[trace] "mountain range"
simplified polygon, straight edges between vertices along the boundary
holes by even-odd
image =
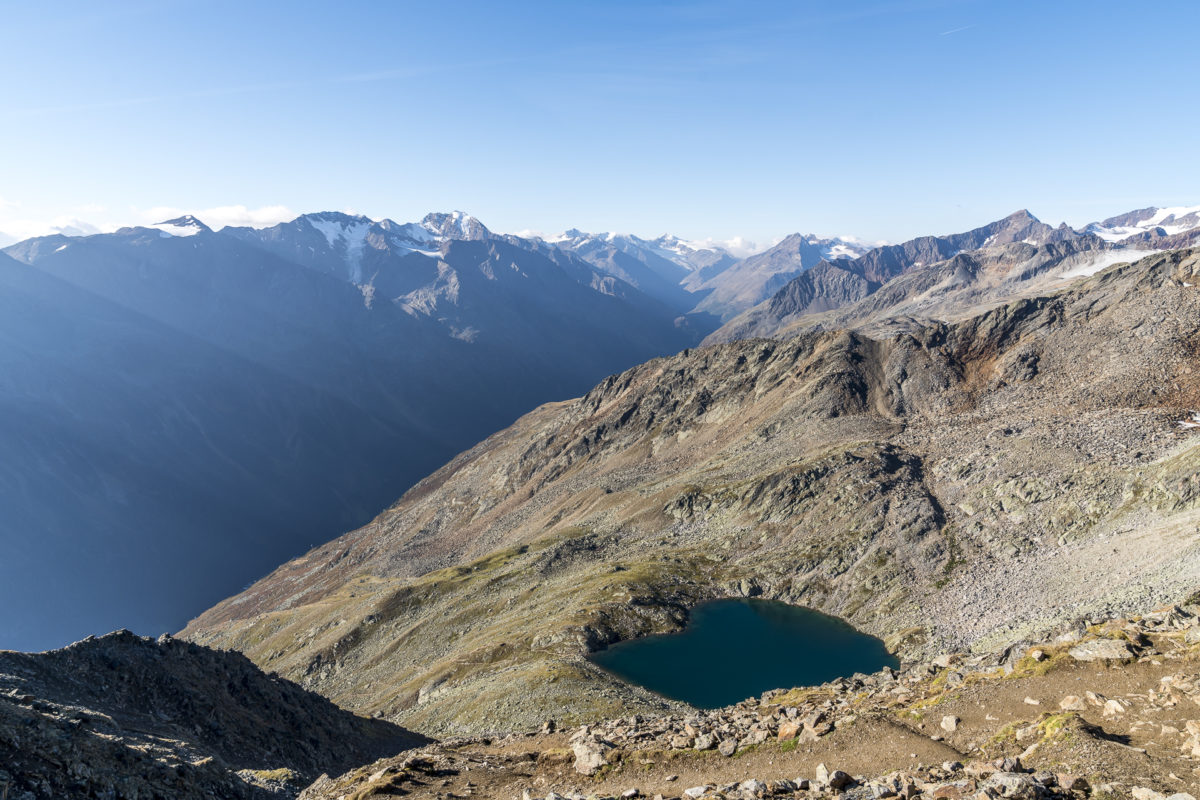
[[[0,442],[11,455],[0,468],[0,500],[8,510],[1,533],[14,544],[0,569],[0,646],[40,649],[123,624],[145,632],[178,629],[188,617],[253,581],[298,552],[363,523],[435,468],[539,404],[579,395],[605,376],[699,344],[851,327],[871,335],[959,321],[1018,298],[1058,290],[1110,264],[1197,241],[1197,208],[1142,209],[1077,229],[1043,224],[1025,210],[971,231],[870,248],[849,240],[793,234],[765,252],[739,259],[714,244],[575,231],[540,239],[498,234],[462,212],[436,213],[405,224],[333,212],[309,214],[272,227],[212,229],[190,215],[109,234],[41,237],[10,245],[0,255],[3,302]]]

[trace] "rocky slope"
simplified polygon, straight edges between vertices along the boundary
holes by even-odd
[[[620,684],[585,661],[584,654],[619,639],[680,627],[693,604],[711,597],[762,594],[846,617],[909,659],[949,648],[989,648],[1091,611],[1128,608],[1175,596],[1199,575],[1200,441],[1178,423],[1200,406],[1195,320],[1200,312],[1200,255],[1184,250],[1109,269],[1054,294],[1016,301],[955,324],[918,325],[896,335],[812,331],[788,341],[742,341],[655,360],[605,381],[578,401],[541,407],[432,474],[369,525],[310,552],[192,622],[187,637],[235,649],[348,707],[433,732],[505,730],[552,715],[574,720],[664,707],[663,700]]]
[[[292,795],[322,772],[339,771],[429,741],[388,723],[355,716],[285,680],[264,674],[240,654],[214,651],[164,636],[156,641],[121,631],[54,651],[34,654],[0,651],[0,795],[11,800],[52,797],[171,798],[256,798]]]
[[[805,328],[862,330],[871,333],[893,333],[930,322],[963,320],[1017,299],[1050,293],[1117,263],[1135,261],[1155,252],[1150,249],[1116,248],[1091,235],[1043,244],[1016,242],[956,254],[952,257],[913,267],[882,283],[867,281],[836,265],[814,267],[812,281],[795,281],[766,302],[745,313],[709,337],[710,342],[729,341],[756,336],[788,337]]]
[[[449,741],[360,767],[337,777],[323,776],[302,794],[308,800],[371,796],[545,798],[549,800],[650,797],[731,800],[766,798],[973,798],[1118,798],[1193,800],[1200,782],[1200,616],[1200,605],[1167,606],[1131,619],[1079,620],[1048,641],[1017,643],[990,654],[946,653],[929,663],[845,678],[817,687],[776,690],[727,708],[662,715],[634,715],[559,732],[550,720],[538,731]]]

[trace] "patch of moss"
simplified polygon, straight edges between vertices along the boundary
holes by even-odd
[[[243,771],[260,781],[269,782],[298,783],[301,779],[301,775],[290,768],[278,768],[269,770],[262,770],[248,769]]]
[[[1019,660],[1013,666],[1013,670],[1007,677],[1011,679],[1030,677],[1041,677],[1059,668],[1074,663],[1067,649],[1042,646],[1036,648],[1032,648]],[[1040,661],[1032,657],[1031,653],[1036,649],[1042,650],[1044,658]]]
[[[1017,742],[1017,731],[1025,724],[1020,722],[1013,722],[1005,725],[996,732],[981,749],[986,753],[1002,751]]]
[[[1081,719],[1075,712],[1067,712],[1058,714],[1051,714],[1043,719],[1038,724],[1042,734],[1045,738],[1069,738],[1070,733],[1069,726]]]
[[[822,697],[829,692],[818,688],[793,688],[782,694],[772,698],[771,704],[778,706],[799,706],[810,700]]]
[[[738,758],[757,752],[761,748],[761,744],[751,744],[737,750],[733,757]]]

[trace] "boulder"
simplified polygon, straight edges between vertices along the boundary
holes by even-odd
[[[608,743],[591,738],[584,738],[575,742],[572,747],[575,757],[574,767],[576,771],[586,776],[592,776],[600,769],[608,764],[607,753],[614,748]]]
[[[1088,782],[1084,777],[1071,774],[1060,774],[1056,776],[1059,788],[1065,791],[1076,791],[1085,792],[1089,790],[1090,786]]]
[[[749,793],[753,795],[759,796],[765,793],[767,789],[767,785],[762,782],[755,779],[749,779],[738,785],[738,789],[743,792]]]
[[[769,737],[769,732],[765,730],[759,729],[750,731],[744,739],[742,743],[745,746],[752,746],[766,741]]]
[[[840,770],[829,770],[825,764],[822,763],[817,766],[815,778],[816,782],[819,786],[826,787],[836,791],[841,789],[851,784],[853,780],[850,775]]]
[[[1116,660],[1120,661],[1133,659],[1135,656],[1128,644],[1124,641],[1113,639],[1097,639],[1082,643],[1070,649],[1069,654],[1078,661],[1088,662],[1101,660],[1105,661]]]
[[[1042,793],[1042,788],[1030,774],[1011,772],[997,772],[992,775],[981,784],[980,788],[1002,798],[1011,798],[1015,800],[1036,800]]]
[[[798,722],[789,720],[780,724],[777,735],[777,739],[781,741],[791,739],[796,737],[803,728]]]
[[[1059,704],[1060,709],[1067,711],[1075,711],[1077,712],[1086,710],[1086,704],[1080,697],[1073,695],[1068,695],[1063,698]]]

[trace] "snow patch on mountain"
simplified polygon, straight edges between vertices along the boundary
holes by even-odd
[[[1146,222],[1146,226],[1162,227],[1170,234],[1186,231],[1195,227],[1200,220],[1196,219],[1200,216],[1200,206],[1180,207],[1159,208],[1156,213]]]
[[[1192,230],[1200,227],[1200,206],[1176,206],[1163,208],[1153,208],[1090,224],[1083,230],[1109,242],[1120,242],[1130,237],[1159,229],[1168,236]]]
[[[357,284],[362,282],[362,256],[371,227],[374,223],[365,217],[350,217],[343,215],[331,216],[310,216],[306,219],[312,227],[322,234],[332,249],[341,251],[351,272],[350,280]]]
[[[544,242],[566,250],[580,251],[598,244],[608,245],[630,254],[640,253],[666,260],[690,272],[698,268],[697,255],[708,254],[738,256],[725,247],[724,243],[713,240],[686,240],[670,234],[665,234],[654,239],[644,239],[636,235],[613,232],[590,233],[575,229],[570,229],[562,233],[546,237],[538,237]],[[745,249],[745,240],[737,239],[738,243]]]
[[[489,230],[476,218],[462,211],[429,213],[419,224],[438,241],[453,240],[480,240],[488,238],[491,234]]]
[[[334,219],[315,217],[309,217],[307,222],[324,236],[330,247],[338,247],[339,242],[348,249],[356,248],[361,251],[372,223],[364,218],[358,219]]]
[[[840,242],[825,248],[824,256],[826,259],[847,258],[854,258],[861,255],[866,251],[861,248],[853,246],[844,242]]]
[[[212,232],[209,227],[191,215],[186,215],[180,217],[151,225],[150,227],[159,231],[164,237],[187,237],[196,235],[203,232]]]
[[[1119,249],[1095,254],[1087,260],[1069,267],[1062,275],[1063,278],[1071,278],[1088,277],[1117,264],[1133,262],[1156,252],[1152,250]]]

